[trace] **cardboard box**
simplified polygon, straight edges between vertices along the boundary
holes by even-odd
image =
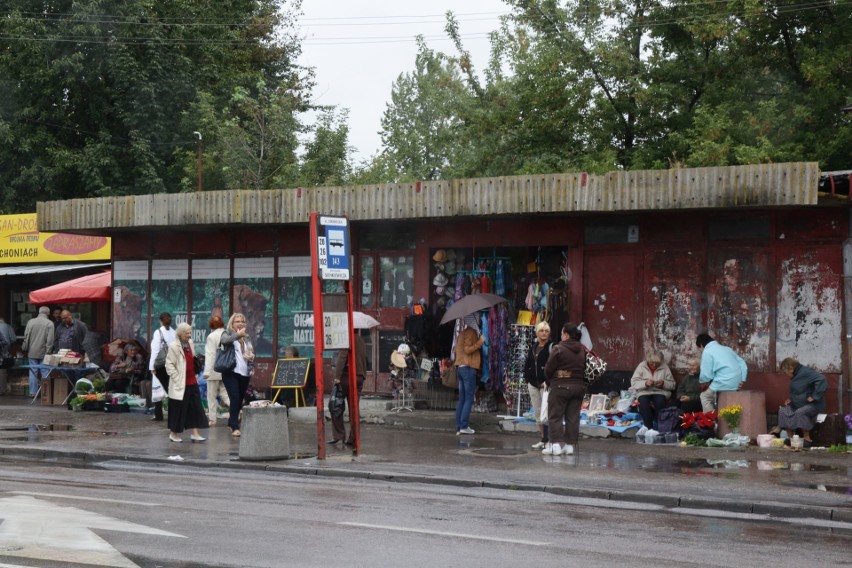
[[[74,357],[64,356],[59,361],[59,366],[70,367],[78,368],[81,367],[82,359],[81,357]]]
[[[67,379],[64,377],[55,377],[51,379],[52,385],[52,402],[49,404],[56,405],[62,405],[65,400],[68,396],[71,386]]]
[[[50,355],[46,355],[44,359],[44,364],[51,366],[59,366],[61,358],[61,356],[57,354],[52,354]]]

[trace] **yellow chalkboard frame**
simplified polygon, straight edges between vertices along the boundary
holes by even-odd
[[[311,362],[310,358],[280,358],[276,360],[276,365],[272,377],[273,384],[269,387],[277,392],[272,400],[273,404],[277,399],[282,389],[299,389],[296,394],[297,407],[300,395],[304,404],[304,397],[303,390],[308,378],[310,371]],[[305,372],[301,385],[292,385],[278,386],[274,384],[275,378],[277,375],[279,363],[283,362],[292,361],[307,361]]]

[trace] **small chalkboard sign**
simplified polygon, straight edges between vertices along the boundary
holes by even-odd
[[[282,358],[277,360],[271,386],[270,388],[276,389],[289,388],[303,388],[307,380],[310,364],[310,358]]]

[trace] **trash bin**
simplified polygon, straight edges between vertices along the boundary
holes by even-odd
[[[290,455],[289,430],[287,410],[286,406],[253,407],[247,406],[242,409],[241,433],[239,447],[239,459],[244,460],[271,460],[288,459]]]

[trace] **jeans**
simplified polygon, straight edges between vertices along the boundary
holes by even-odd
[[[39,386],[39,377],[42,371],[35,369],[29,369],[29,396],[35,396],[35,394],[38,390]],[[29,357],[28,360],[28,364],[32,365],[35,364],[43,364],[43,358],[33,358]]]
[[[469,419],[473,404],[476,387],[476,370],[468,366],[459,366],[457,369],[457,374],[459,393],[456,411],[456,432],[469,427]]]
[[[250,378],[230,371],[222,374],[222,381],[227,391],[230,401],[228,425],[232,431],[239,430],[240,426],[240,422],[239,417],[246,391],[248,387]]]

